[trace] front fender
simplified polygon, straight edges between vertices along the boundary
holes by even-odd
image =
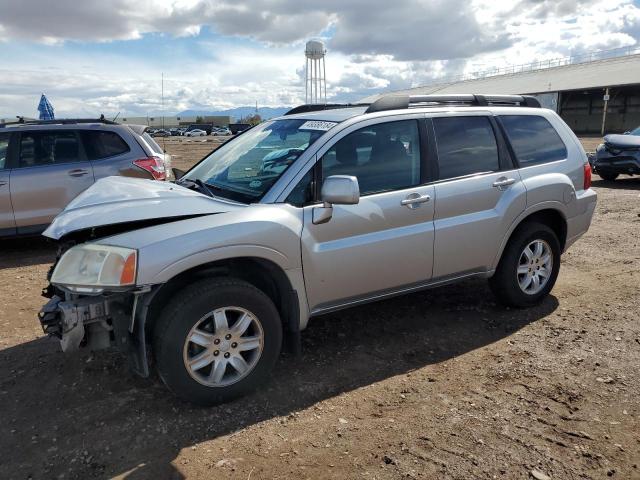
[[[181,273],[198,266],[222,260],[245,257],[259,258],[268,260],[279,266],[282,270],[286,271],[297,267],[287,255],[275,249],[263,246],[247,244],[239,244],[216,247],[195,252],[187,256],[180,258],[173,262],[165,266],[151,277],[147,275],[143,275],[137,282],[141,284],[155,284],[164,283]]]

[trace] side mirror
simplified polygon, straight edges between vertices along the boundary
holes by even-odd
[[[174,175],[175,180],[177,180],[184,176],[185,173],[187,173],[183,170],[176,168],[172,168],[172,171]]]
[[[336,175],[327,177],[322,185],[321,194],[321,198],[323,202],[323,206],[313,208],[313,224],[320,224],[328,222],[332,217],[333,209],[333,205],[351,205],[359,203],[360,192],[357,178],[355,176],[339,175]]]

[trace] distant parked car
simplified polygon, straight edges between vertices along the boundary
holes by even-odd
[[[627,132],[623,135],[615,134],[608,135],[603,138],[604,142],[597,147],[592,167],[597,174],[606,181],[614,181],[620,174],[635,175],[640,174],[640,127],[631,131]]]
[[[116,175],[148,179],[165,180],[170,159],[145,131],[146,126],[122,125],[102,120],[59,120],[51,121],[16,123],[0,127],[0,237],[40,233],[70,201],[100,178]]]
[[[213,128],[214,128],[212,124],[198,123],[194,124],[192,124],[187,127],[186,132],[188,132],[194,130],[203,130],[205,131],[207,135],[211,134]]]
[[[184,136],[190,137],[205,136],[207,135],[207,132],[203,130],[198,129],[195,129],[185,132]]]
[[[219,128],[221,129],[216,129],[212,131],[211,135],[214,136],[227,136],[232,134],[230,130],[225,128]]]
[[[166,137],[171,136],[171,131],[161,129],[156,131],[152,134],[152,136],[157,137]]]

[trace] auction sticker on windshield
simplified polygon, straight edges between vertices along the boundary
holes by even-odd
[[[337,125],[337,122],[323,121],[307,121],[299,127],[299,130],[314,130],[327,131],[336,125]]]

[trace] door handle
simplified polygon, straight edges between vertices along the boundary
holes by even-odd
[[[84,169],[75,169],[68,172],[68,175],[74,177],[80,177],[88,174],[89,172],[88,170]]]
[[[500,190],[505,190],[507,186],[514,184],[517,180],[513,178],[501,177],[494,182],[493,182],[492,186],[497,188]]]
[[[428,195],[421,195],[417,193],[413,193],[408,195],[405,199],[401,200],[401,205],[406,206],[411,209],[418,208],[420,204],[425,203],[430,201],[431,197]]]
[[[4,181],[0,181],[0,187],[3,186],[7,185],[8,182]]]

